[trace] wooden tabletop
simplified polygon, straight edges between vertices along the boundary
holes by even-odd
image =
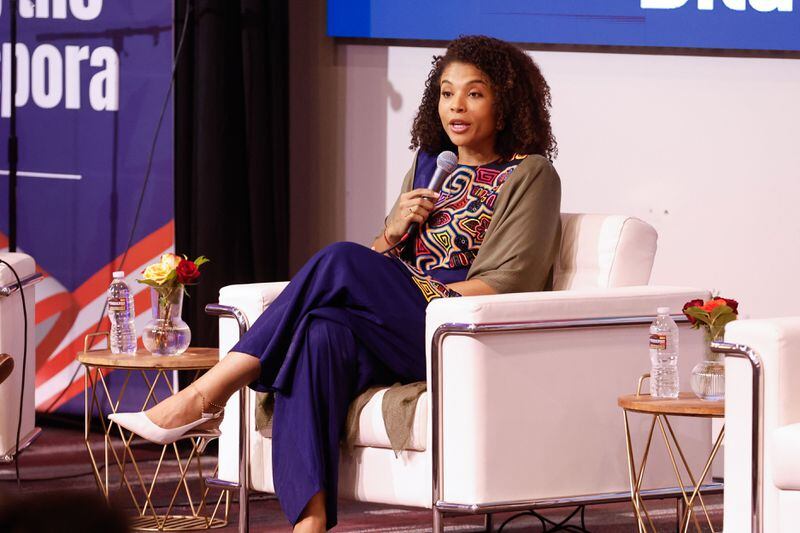
[[[618,397],[618,406],[626,410],[644,413],[683,416],[712,417],[724,417],[724,400],[710,401],[699,399],[691,392],[682,392],[677,399],[652,398],[649,394],[636,395],[636,394],[625,395]]]
[[[215,365],[219,360],[219,350],[214,348],[190,347],[183,353],[179,355],[169,356],[154,355],[144,350],[137,351],[136,355],[120,354],[114,354],[109,350],[97,350],[79,353],[77,358],[79,362],[87,366],[120,369],[142,369],[185,370],[208,369]]]

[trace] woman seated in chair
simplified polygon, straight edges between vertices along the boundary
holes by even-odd
[[[192,385],[143,413],[128,413],[111,416],[118,424],[153,442],[166,443],[203,431],[214,432],[226,400],[243,386],[275,393],[272,452],[274,484],[281,507],[297,531],[323,531],[337,524],[337,490],[340,441],[349,403],[370,385],[426,380],[425,309],[434,298],[549,290],[560,238],[560,180],[550,161],[557,149],[550,125],[550,89],[535,63],[521,50],[505,42],[482,36],[467,36],[451,42],[444,56],[435,57],[411,134],[411,147],[419,150],[399,196],[371,248],[351,243],[331,244],[310,259],[225,358]],[[445,149],[457,152],[457,165],[439,192],[426,188],[435,170],[436,156]]]

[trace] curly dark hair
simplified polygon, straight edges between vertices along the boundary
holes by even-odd
[[[496,139],[495,150],[503,159],[508,160],[515,154],[539,154],[551,160],[557,156],[557,144],[551,128],[550,119],[551,98],[550,89],[535,62],[519,48],[506,42],[486,36],[462,36],[448,44],[445,56],[434,56],[422,100],[411,130],[411,149],[417,148],[434,153],[444,150],[456,150],[441,124],[438,109],[441,76],[444,70],[450,63],[457,62],[472,64],[487,75],[494,93],[496,118],[499,129]]]

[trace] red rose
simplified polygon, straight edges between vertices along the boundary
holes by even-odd
[[[715,298],[710,300],[700,308],[709,313],[710,313],[716,308],[722,305],[724,305],[727,303],[725,301],[719,298]]]
[[[683,307],[683,311],[685,315],[689,320],[691,324],[695,324],[696,320],[695,318],[686,314],[686,310],[690,307],[702,307],[704,302],[700,299],[695,299],[685,303]]]
[[[718,299],[724,301],[726,305],[732,309],[734,314],[738,314],[738,301],[731,299],[719,297]]]
[[[198,267],[194,262],[183,258],[176,268],[176,273],[178,282],[185,285],[194,283],[199,278],[200,274]]]

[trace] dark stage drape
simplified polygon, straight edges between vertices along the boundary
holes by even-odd
[[[177,253],[190,256],[205,255],[212,261],[203,267],[200,284],[189,289],[190,297],[184,301],[184,318],[191,327],[193,346],[218,346],[217,321],[204,314],[205,303],[218,302],[218,290],[227,284],[283,280],[288,277],[288,172],[288,0],[190,0],[189,28],[177,70],[175,103],[176,107],[176,137],[175,216]],[[176,0],[176,46],[187,4],[185,0]]]

